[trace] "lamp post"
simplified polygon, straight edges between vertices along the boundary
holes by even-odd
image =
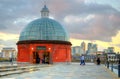
[[[51,65],[52,63],[53,65],[53,58],[52,60],[53,55],[52,57],[53,53],[52,51],[51,53],[51,48],[48,48],[48,49],[51,54],[49,55],[50,59],[49,61]]]
[[[114,62],[112,57],[111,62],[111,70],[113,73],[113,62]]]
[[[34,48],[32,46],[31,51],[32,49],[32,54],[30,51],[30,63],[34,63],[32,61],[32,56]]]
[[[13,65],[13,60],[14,56],[13,58],[13,52],[11,52],[11,56],[10,60],[12,65]]]
[[[118,56],[119,61],[118,59],[118,77],[120,77],[120,58]]]

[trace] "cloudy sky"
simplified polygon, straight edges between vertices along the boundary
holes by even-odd
[[[104,49],[110,46],[114,46],[116,52],[120,51],[120,4],[119,6],[120,0],[44,0],[0,0],[0,49],[3,47],[16,47],[16,42],[18,41],[20,32],[21,32],[24,27],[31,21],[41,17],[40,15],[40,11],[44,4],[46,3],[50,11],[50,16],[62,24],[66,29],[69,33],[70,37],[70,41],[72,42],[73,46],[80,45],[81,42],[83,41],[87,42],[85,43],[92,42],[98,44],[99,51],[100,50]]]

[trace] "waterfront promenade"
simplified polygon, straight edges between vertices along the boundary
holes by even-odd
[[[79,65],[79,63],[69,63],[71,64],[64,63],[60,63],[58,64],[48,65],[48,67],[43,68],[45,67],[39,69],[38,71],[34,71],[20,74],[15,74],[1,77],[0,79],[120,79],[120,78],[116,78],[118,77],[113,74],[102,65],[99,66],[94,64],[95,63],[86,63],[86,65],[84,66]]]

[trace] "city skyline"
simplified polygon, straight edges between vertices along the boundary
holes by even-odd
[[[58,1],[54,0],[46,0],[46,4],[48,7],[50,11],[50,17],[60,22],[67,30],[69,32],[70,40],[73,45],[74,46],[81,45],[79,44],[83,41],[87,43],[89,42],[93,42],[97,44],[99,49],[97,50],[102,50],[107,48],[108,47],[115,47],[115,51],[119,53],[120,47],[120,4],[119,6],[120,1],[118,0],[106,0],[108,1],[100,0],[101,1],[95,0],[62,0]],[[13,0],[1,0],[0,3],[0,11],[1,9],[0,18],[0,48],[7,47],[16,47],[16,44],[19,38],[20,33],[25,26],[33,20],[39,18],[40,18],[40,11],[44,4],[44,1],[36,0],[19,0],[21,1]]]

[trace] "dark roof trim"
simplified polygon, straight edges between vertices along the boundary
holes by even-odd
[[[67,41],[63,41],[53,40],[26,40],[24,41],[19,41],[16,43],[17,45],[22,44],[59,44],[72,45],[71,42]]]

